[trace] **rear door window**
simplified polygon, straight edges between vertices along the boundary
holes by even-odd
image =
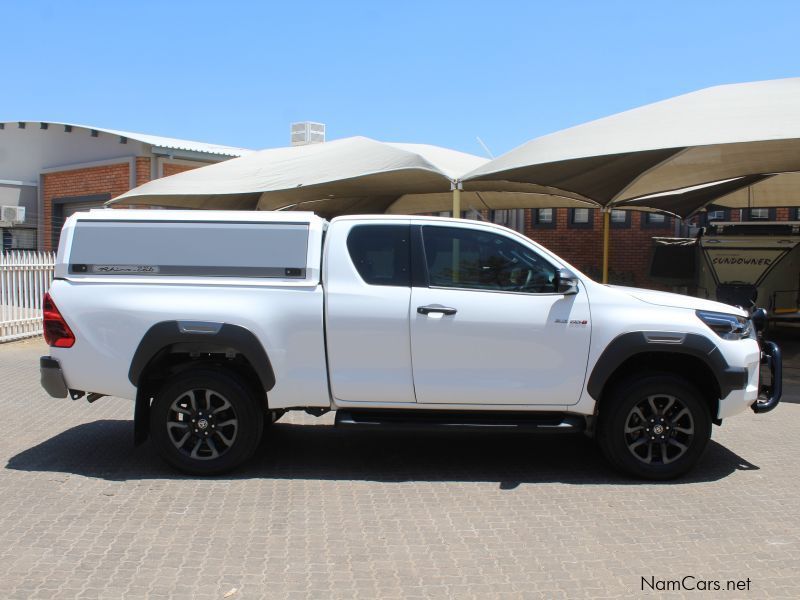
[[[357,225],[348,233],[347,246],[352,261],[362,279],[368,284],[390,286],[410,286],[410,227],[406,225],[391,225],[378,224],[374,225]]]

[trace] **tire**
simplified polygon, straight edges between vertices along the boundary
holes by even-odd
[[[182,373],[167,381],[157,393],[150,411],[150,434],[158,452],[169,465],[183,472],[195,475],[213,475],[232,471],[251,457],[259,445],[264,425],[264,411],[248,387],[228,372],[205,369],[197,369]]]
[[[665,480],[679,477],[693,468],[702,455],[711,436],[711,419],[708,406],[696,388],[689,382],[675,375],[655,374],[626,381],[615,387],[601,405],[598,421],[597,440],[604,455],[613,466],[624,473],[640,478],[655,480]]]

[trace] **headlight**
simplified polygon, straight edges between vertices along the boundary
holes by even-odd
[[[737,340],[752,337],[754,333],[752,322],[747,318],[731,314],[705,311],[696,311],[698,318],[702,321],[720,337],[727,340]]]

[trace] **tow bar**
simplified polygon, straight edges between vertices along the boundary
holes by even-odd
[[[760,393],[765,395],[765,399],[759,398],[751,407],[754,412],[759,414],[768,412],[772,410],[779,404],[782,394],[782,356],[780,348],[774,342],[768,341],[761,341],[761,364],[768,365],[771,376],[771,380],[769,385],[763,384],[760,387]]]

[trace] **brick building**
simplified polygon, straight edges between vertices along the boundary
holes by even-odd
[[[0,206],[6,207],[0,216],[10,218],[0,222],[3,249],[31,249],[50,250],[56,248],[63,221],[74,212],[102,206],[105,201],[147,181],[245,154],[250,150],[171,138],[60,123],[42,122],[1,122],[0,127]]]
[[[524,233],[599,281],[602,273],[602,260],[603,216],[600,210],[593,209],[542,209],[527,211]],[[621,284],[652,287],[647,280],[653,236],[672,236],[676,234],[675,218],[660,213],[614,210],[611,215],[611,225],[609,251],[609,282]]]
[[[684,222],[662,213],[612,210],[609,251],[609,279],[610,283],[650,288],[665,289],[663,285],[650,280],[649,273],[654,237],[685,236],[711,221],[775,221],[800,220],[800,208],[791,207],[740,209],[725,209],[712,207],[707,211]],[[560,208],[517,211],[495,211],[495,213],[523,212],[522,218],[515,218],[516,224],[507,223],[508,214],[491,215],[493,221],[512,226],[557,254],[595,279],[600,280],[602,273],[602,255],[603,224],[601,211],[593,209],[574,209]]]

